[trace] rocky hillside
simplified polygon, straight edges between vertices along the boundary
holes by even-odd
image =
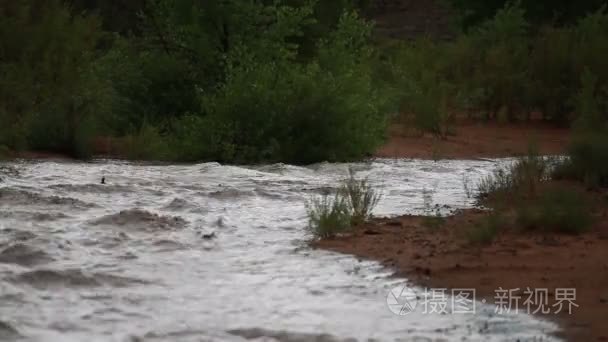
[[[379,36],[394,39],[411,39],[422,36],[428,36],[435,39],[450,39],[454,35],[454,30],[451,24],[451,20],[453,16],[451,12],[441,0],[372,0],[368,13],[368,16],[376,21],[376,32]]]

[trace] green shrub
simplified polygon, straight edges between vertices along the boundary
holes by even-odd
[[[438,57],[446,53],[442,46],[426,40],[420,40],[415,42],[401,44],[393,54],[392,69],[394,81],[399,92],[400,111],[403,117],[402,121],[410,121],[409,117],[413,114],[413,123],[421,132],[428,132],[440,137],[445,138],[450,130],[449,103],[452,89],[450,84],[441,72],[443,60]]]
[[[566,165],[562,167],[562,177],[566,172],[566,178],[574,179],[582,181],[589,187],[608,187],[608,133],[595,132],[597,133],[590,132],[583,135],[579,135],[574,138],[569,148],[569,160],[566,161]]]
[[[571,234],[579,234],[588,230],[592,222],[591,208],[583,193],[577,191],[564,189],[551,189],[544,192],[538,200],[519,207],[516,212],[516,222],[523,228],[529,230],[538,230]]]
[[[583,87],[577,96],[577,111],[581,114],[575,123],[573,137],[568,150],[568,158],[557,167],[554,173],[554,177],[581,181],[590,187],[608,187],[608,126],[603,115],[603,102],[608,100],[608,93],[603,94],[599,86],[597,76],[586,70],[582,78]]]
[[[379,193],[370,185],[367,178],[363,179],[356,179],[353,170],[349,168],[349,178],[343,181],[343,184],[339,190],[341,194],[345,199],[351,214],[351,224],[355,226],[363,223],[372,217],[372,211],[378,203],[381,197]]]
[[[301,164],[322,161],[343,161],[359,159],[372,153],[383,140],[387,124],[387,108],[388,100],[373,81],[366,38],[367,28],[355,17],[345,16],[334,34],[326,41],[320,43],[318,60],[304,65],[296,63],[289,58],[272,61],[258,61],[255,56],[246,54],[232,67],[225,83],[217,93],[202,97],[207,119],[229,130],[221,143],[233,153],[230,161],[243,163],[280,161]],[[222,147],[211,150],[223,151]]]
[[[125,151],[127,158],[134,160],[150,160],[159,161],[169,159],[172,155],[168,144],[166,138],[161,135],[155,127],[145,124],[136,134],[125,137],[124,143]]]
[[[352,228],[351,221],[352,217],[347,203],[344,197],[337,193],[333,198],[329,195],[325,195],[320,198],[314,198],[307,204],[307,208],[309,220],[308,228],[313,235],[318,239],[330,238],[347,231]]]
[[[492,174],[483,178],[477,186],[478,195],[482,197],[495,194],[500,195],[505,194],[535,196],[541,182],[548,180],[550,177],[552,168],[550,159],[537,155],[532,149],[526,156],[518,158],[516,162],[506,167],[499,167],[494,170]]]
[[[75,154],[74,142],[80,124],[93,114],[104,115],[98,111],[98,98],[96,82],[91,82],[90,67],[96,56],[96,49],[102,35],[98,19],[94,16],[71,12],[69,7],[62,1],[51,0],[42,2],[26,1],[2,2],[0,6],[0,73],[2,77],[0,81],[0,119],[2,123],[0,130],[0,142],[14,149],[33,148]]]
[[[573,49],[573,61],[577,74],[577,84],[580,91],[571,93],[575,95],[573,100],[576,105],[576,111],[579,116],[596,116],[603,119],[604,121],[608,120],[608,62],[602,56],[608,54],[608,15],[605,5],[600,11],[591,14],[581,20],[574,29],[574,34],[576,43]],[[594,115],[592,111],[598,111]]]
[[[473,43],[472,47],[477,50],[480,55],[476,81],[478,85],[474,88],[484,89],[484,95],[481,99],[481,104],[490,117],[496,118],[500,110],[505,110],[509,120],[514,120],[517,114],[526,108],[529,84],[527,76],[528,50],[528,26],[522,9],[515,5],[507,4],[504,8],[497,12],[496,16],[470,33]]]
[[[545,27],[533,39],[533,44],[529,64],[529,69],[531,105],[541,111],[545,119],[568,125],[574,108],[571,99],[576,92],[579,83],[573,51],[576,51],[574,36],[571,28],[563,28]]]

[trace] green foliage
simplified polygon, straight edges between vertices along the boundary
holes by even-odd
[[[510,120],[514,120],[518,113],[529,106],[528,99],[529,83],[526,78],[528,73],[528,27],[521,9],[513,6],[508,6],[503,9],[491,20],[466,35],[462,35],[452,42],[435,43],[425,40],[402,44],[393,54],[392,63],[396,86],[400,93],[400,110],[407,117],[413,114],[415,127],[444,138],[450,133],[450,112],[460,111],[472,114],[476,112],[486,112],[486,118],[496,118],[499,111],[505,110]]]
[[[314,198],[308,203],[307,207],[309,219],[309,229],[314,236],[319,239],[330,238],[347,231],[352,228],[351,221],[351,216],[349,212],[348,206],[343,197],[338,193],[332,198],[327,194],[319,198]]]
[[[119,40],[99,62],[99,70],[110,79],[114,92],[111,115],[106,118],[106,122],[116,134],[122,135],[139,130],[144,123],[152,123],[161,130],[167,130],[171,121],[187,114],[196,112],[200,110],[196,78],[191,66],[186,62],[176,57],[160,51],[149,51],[139,52],[128,46],[126,42]]]
[[[526,19],[538,25],[554,23],[562,25],[575,22],[582,17],[601,8],[606,2],[602,0],[585,0],[574,2],[570,0],[520,0],[514,3],[519,4],[526,12]],[[448,0],[456,10],[460,12],[462,24],[465,28],[479,24],[492,17],[502,8],[506,5],[515,1],[510,0]]]
[[[351,214],[351,224],[355,226],[359,225],[370,219],[372,216],[372,211],[378,203],[381,197],[379,193],[370,185],[368,179],[356,179],[353,170],[349,168],[349,178],[344,181],[339,191],[342,197],[343,196]]]
[[[608,132],[589,133],[575,137],[569,149],[569,161],[567,161],[570,172],[570,178],[581,180],[590,187],[608,187]]]
[[[476,89],[484,89],[484,94],[480,103],[490,115],[496,116],[501,109],[506,108],[509,120],[514,120],[519,111],[526,107],[527,81],[526,83],[528,50],[527,24],[524,17],[524,11],[517,7],[510,5],[499,11],[493,19],[487,22],[471,33],[472,47],[478,49],[478,70],[476,76]]]
[[[124,145],[127,151],[125,151],[127,158],[134,160],[153,160],[158,161],[165,160],[170,158],[170,151],[169,146],[166,142],[166,138],[161,135],[155,127],[144,124],[138,132],[125,138]]]
[[[244,162],[267,161],[283,161],[295,163],[307,163],[322,160],[336,161],[358,159],[373,151],[383,139],[386,123],[385,111],[387,100],[376,87],[368,64],[371,58],[366,41],[369,34],[369,27],[365,25],[354,15],[344,15],[336,31],[319,45],[318,60],[307,64],[296,63],[290,52],[271,62],[255,54],[241,53],[238,64],[229,64],[225,82],[217,92],[203,97],[203,106],[206,117],[199,124],[206,124],[210,121],[228,130],[218,147],[210,150],[216,151],[212,158],[226,157],[230,161]],[[196,130],[205,129],[197,126]]]
[[[450,42],[429,42],[424,40],[412,43],[403,44],[391,54],[395,86],[400,94],[401,111],[405,116],[414,115],[413,123],[420,129],[445,137],[445,126],[449,127],[450,113],[466,113],[471,117],[512,121],[530,118],[533,111],[540,111],[544,119],[561,124],[570,124],[581,112],[577,95],[583,87],[585,69],[597,77],[593,93],[601,113],[608,113],[608,64],[603,56],[608,53],[608,16],[603,8],[579,20],[574,26],[558,27],[548,25],[538,28],[530,27],[524,8],[516,2],[506,4],[492,17]]]
[[[598,78],[587,70],[583,76],[582,82],[583,86],[576,98],[576,107],[580,115],[575,124],[573,137],[568,150],[568,158],[558,165],[553,174],[554,178],[561,179],[570,179],[584,182],[589,187],[608,187],[608,127],[604,113],[605,102],[608,98],[598,86]]]
[[[517,208],[516,217],[516,222],[523,228],[529,230],[537,230],[573,234],[579,234],[588,230],[592,223],[592,217],[590,211],[590,204],[582,193],[577,191],[557,188],[545,191],[538,200],[532,203],[528,203]]]
[[[536,195],[541,182],[548,180],[550,178],[552,167],[552,161],[544,157],[537,155],[532,148],[528,155],[518,158],[516,162],[508,166],[496,168],[491,175],[489,175],[482,179],[478,185],[478,192],[479,196],[484,197],[492,195],[508,195],[513,196],[517,195],[532,196]]]
[[[431,133],[441,137],[447,137],[449,121],[448,112],[448,104],[451,86],[447,79],[441,73],[443,60],[436,57],[445,53],[438,45],[426,40],[421,40],[416,42],[403,44],[394,55],[393,71],[397,86],[400,91],[400,112],[404,114],[406,122],[409,115],[414,114],[414,125],[422,131]]]
[[[0,120],[0,143],[14,149],[29,148],[65,152],[82,158],[93,154],[91,142],[94,137],[104,135],[125,138],[127,155],[134,158],[185,160],[215,160],[227,162],[281,161],[303,163],[325,160],[348,160],[364,157],[375,149],[384,137],[389,100],[374,77],[375,54],[369,42],[371,25],[357,16],[356,9],[362,8],[365,1],[345,1],[331,2],[290,0],[266,1],[216,0],[202,2],[195,0],[137,0],[121,8],[137,13],[122,13],[116,2],[99,4],[83,0],[65,1],[19,0],[0,4]],[[99,13],[99,17],[79,13]]]
[[[95,92],[96,86],[94,78],[88,67],[94,59],[96,45],[101,35],[98,20],[93,17],[73,14],[60,0],[43,1],[19,1],[0,3],[0,72],[3,76],[0,82],[0,114],[3,124],[0,130],[0,142],[14,149],[21,149],[26,147],[64,152],[76,155],[81,150],[77,147],[79,131],[91,115],[99,115],[103,109]]]
[[[529,71],[531,105],[541,111],[546,119],[562,123],[568,123],[571,115],[574,110],[572,101],[569,100],[576,91],[578,82],[573,51],[576,51],[574,35],[571,29],[547,27],[541,30],[533,40],[532,50],[530,54]]]
[[[372,212],[374,208],[378,203],[380,199],[379,193],[369,184],[367,179],[357,179],[352,170],[349,170],[349,177],[342,181],[338,189],[333,197],[328,194],[318,197],[313,197],[307,204],[307,208],[309,220],[309,229],[316,238],[330,238],[342,233],[347,232],[356,226],[364,223],[372,217]]]

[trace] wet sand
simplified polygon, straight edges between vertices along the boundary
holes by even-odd
[[[559,335],[569,341],[608,341],[608,325],[606,319],[608,312],[608,222],[605,210],[600,221],[591,232],[581,236],[548,235],[507,230],[501,233],[491,245],[472,245],[466,237],[467,231],[487,213],[476,209],[462,211],[447,219],[440,228],[430,229],[424,218],[416,216],[407,216],[391,219],[376,219],[349,235],[312,243],[315,247],[379,261],[396,271],[397,275],[408,278],[418,285],[430,288],[474,288],[478,299],[496,305],[496,289],[521,289],[513,294],[520,295],[519,307],[524,313],[528,310],[522,305],[527,296],[523,291],[527,289],[548,289],[548,302],[551,312],[541,316],[557,322],[564,331]],[[576,304],[571,315],[567,313],[567,305],[561,314],[556,314],[556,291],[563,288],[576,288]],[[532,312],[540,307],[540,300],[532,304]]]
[[[484,123],[467,121],[462,121],[454,126],[454,134],[443,140],[428,134],[422,135],[400,125],[393,125],[390,129],[388,141],[378,150],[375,156],[381,158],[451,159],[495,158],[504,157],[511,157],[527,153],[531,143],[536,148],[539,154],[548,155],[562,154],[566,150],[570,135],[569,129],[556,127],[552,125],[540,122],[511,124]]]

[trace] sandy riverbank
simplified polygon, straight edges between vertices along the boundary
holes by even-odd
[[[407,216],[391,219],[376,219],[346,236],[314,242],[313,247],[349,254],[368,259],[377,260],[396,271],[397,275],[405,277],[422,287],[435,288],[475,288],[478,300],[484,299],[491,304],[496,304],[496,289],[521,289],[513,294],[521,295],[520,307],[525,312],[523,302],[526,298],[525,289],[548,289],[548,302],[551,312],[541,316],[558,322],[563,330],[563,337],[570,341],[608,341],[608,326],[605,321],[608,310],[608,221],[606,208],[598,215],[599,219],[591,231],[580,236],[535,233],[518,231],[515,227],[501,232],[493,243],[486,245],[474,245],[467,238],[467,231],[487,213],[476,209],[469,209],[447,218],[440,228],[431,229],[423,217]],[[566,313],[566,306],[561,314],[555,314],[558,292],[562,288],[576,288],[576,304],[571,315]]]
[[[539,154],[548,155],[562,154],[566,150],[570,135],[569,129],[556,127],[552,125],[536,121],[531,123],[505,124],[472,122],[466,120],[454,125],[454,134],[449,136],[444,141],[428,134],[420,135],[399,125],[393,125],[390,130],[388,141],[377,152],[374,156],[382,158],[454,159],[489,158],[510,157],[525,154],[532,143]]]

